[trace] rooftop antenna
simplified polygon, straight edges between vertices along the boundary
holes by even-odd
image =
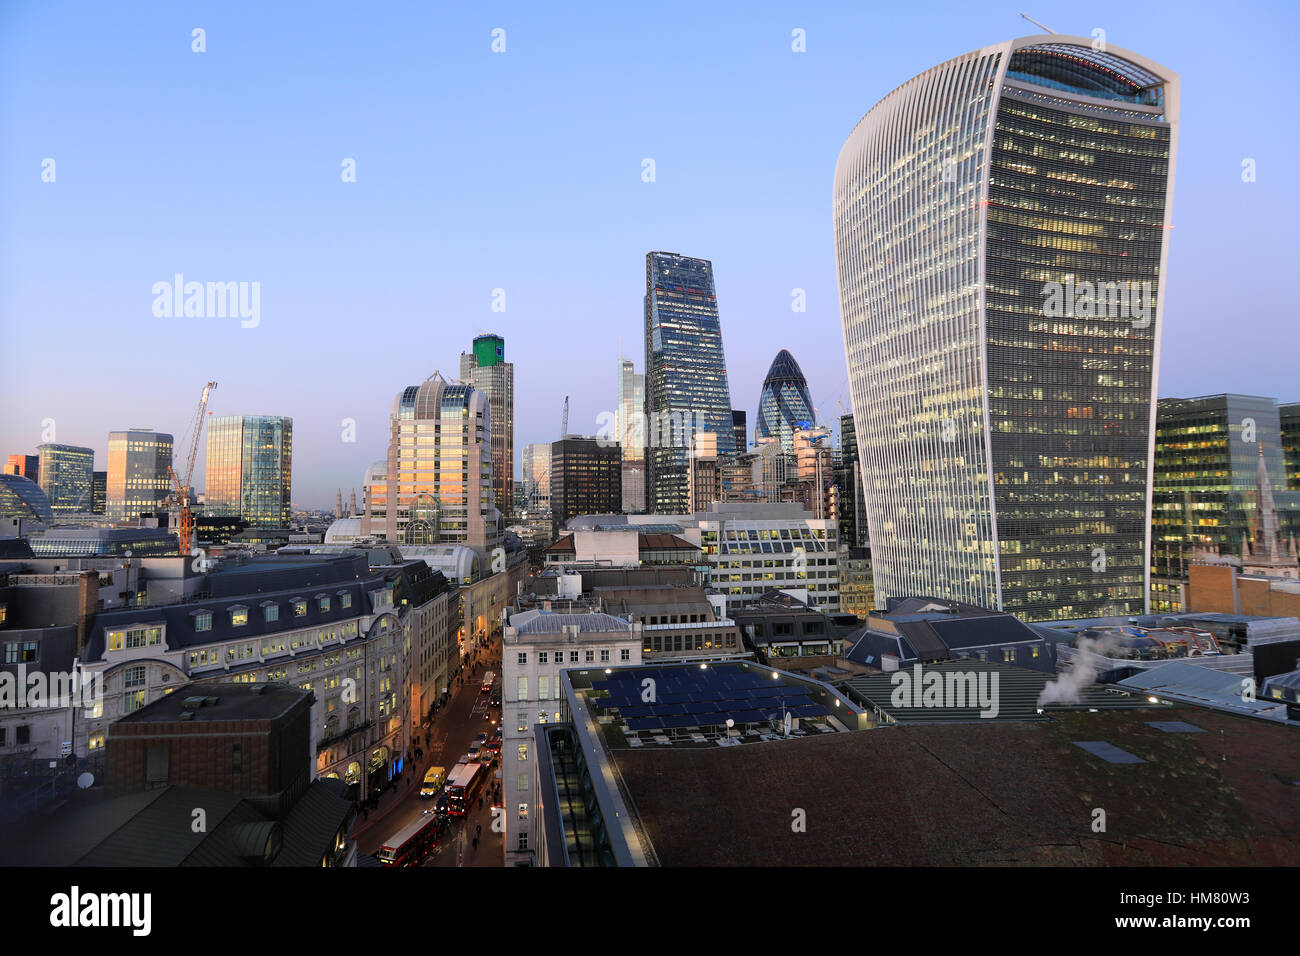
[[[1026,13],[1022,12],[1020,16],[1050,34],[1056,34],[1056,31],[1049,28],[1040,22],[1032,18]]]

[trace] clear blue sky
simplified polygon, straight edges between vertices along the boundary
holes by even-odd
[[[516,447],[557,437],[564,394],[571,394],[571,431],[595,431],[598,415],[614,407],[619,343],[642,371],[641,305],[646,251],[660,249],[713,259],[734,405],[754,416],[763,374],[782,346],[800,361],[823,419],[849,406],[832,244],[831,185],[838,149],[863,113],[898,84],[952,56],[1037,30],[1017,16],[1022,8],[1058,32],[1106,37],[1182,73],[1183,107],[1161,369],[1162,396],[1234,391],[1297,400],[1298,317],[1297,16],[1294,3],[936,3],[373,4],[357,3],[7,2],[0,12],[0,454],[33,451],[50,417],[61,441],[94,447],[104,468],[109,430],[144,425],[182,436],[206,379],[220,382],[210,407],[217,414],[285,414],[295,419],[295,504],[332,507],[335,488],[359,486],[365,466],[384,455],[389,407],[397,390],[438,370],[455,378],[459,354],[479,331],[500,331],[516,369]],[[154,317],[152,285],[180,272],[189,280],[261,282],[260,326],[241,329],[238,319]],[[807,313],[791,313],[791,289],[807,289]],[[1257,183],[1241,182],[1242,158],[1257,160]],[[357,443],[342,442],[341,419],[357,420]],[[807,53],[791,52],[792,29],[806,30]],[[357,183],[341,182],[343,159],[356,159]],[[191,52],[193,28],[205,29],[207,53]],[[492,29],[506,30],[506,53],[491,52]],[[506,312],[491,312],[493,288],[506,289]],[[657,182],[641,182],[644,157],[656,161]],[[56,182],[41,182],[43,159],[56,160]]]

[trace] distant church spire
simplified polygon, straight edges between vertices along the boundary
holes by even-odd
[[[343,517],[342,506],[341,488],[339,488],[336,497],[336,505],[334,513],[336,519]]]

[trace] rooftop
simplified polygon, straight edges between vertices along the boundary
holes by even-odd
[[[1045,722],[989,722],[898,727],[726,748],[649,747],[616,750],[613,757],[661,866],[1175,865],[1300,865],[1300,802],[1295,797],[1300,775],[1300,730],[1189,708],[1175,708],[1160,713],[1165,720],[1182,720],[1207,732],[1174,734],[1150,725],[1151,711],[1067,712]],[[1111,764],[1075,744],[1103,741],[1143,759],[1141,764]],[[1110,810],[1105,832],[1092,831],[1095,807]],[[793,832],[791,815],[800,810],[806,822],[805,832]]]

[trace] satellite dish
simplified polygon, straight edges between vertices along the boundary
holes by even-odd
[[[791,712],[787,710],[784,715],[784,730],[786,735],[789,735],[791,727],[792,717]]]
[[[80,789],[89,789],[93,784],[95,779],[93,774],[89,772],[83,772],[77,779],[77,784]]]

